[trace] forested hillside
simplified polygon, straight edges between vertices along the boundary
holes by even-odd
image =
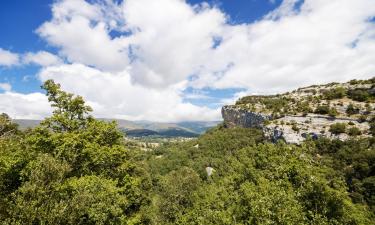
[[[59,85],[49,80],[43,86],[54,110],[52,115],[35,128],[21,131],[5,113],[0,118],[0,224],[206,224],[375,224],[375,137],[351,138],[345,141],[320,138],[316,140],[308,139],[300,145],[288,144],[282,141],[274,143],[265,139],[262,130],[236,127],[230,129],[220,125],[210,130],[196,140],[165,144],[153,151],[142,151],[127,143],[114,122],[99,121],[90,116],[91,108],[85,104],[82,98],[62,91]]]

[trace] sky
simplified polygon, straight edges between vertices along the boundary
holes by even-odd
[[[51,109],[46,97],[40,86],[45,80],[54,79],[65,90],[84,97],[87,103],[93,107],[95,117],[166,122],[221,120],[220,109],[224,104],[232,104],[240,97],[252,94],[270,94],[289,91],[302,86],[332,82],[342,82],[354,79],[366,79],[375,76],[375,0],[207,0],[35,0],[31,1],[17,0],[5,0],[0,2],[0,112],[4,112],[17,119],[41,119],[51,114]]]

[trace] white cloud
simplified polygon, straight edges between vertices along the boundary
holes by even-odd
[[[132,36],[135,49],[136,61],[132,65],[131,71],[132,77],[135,81],[141,84],[153,87],[165,87],[184,80],[189,76],[199,72],[201,67],[211,58],[213,50],[213,38],[221,34],[226,18],[224,14],[217,9],[208,7],[206,5],[191,7],[183,1],[169,0],[154,1],[142,0],[125,1],[124,7],[124,14],[128,27],[134,30],[139,30]]]
[[[6,91],[7,92],[11,91],[12,87],[9,83],[0,83],[0,90]]]
[[[307,0],[303,2],[299,0],[284,0],[281,5],[258,22],[238,25],[228,24],[226,15],[218,9],[205,4],[192,6],[181,0],[162,0],[158,1],[140,0],[128,0],[119,5],[106,1],[102,3],[90,4],[82,0],[72,1],[60,1],[53,6],[53,19],[41,26],[38,30],[39,34],[51,44],[60,47],[62,53],[72,62],[82,63],[106,71],[128,71],[133,82],[153,88],[164,88],[186,80],[194,74],[195,80],[189,84],[199,87],[229,88],[236,87],[247,88],[261,93],[287,90],[302,85],[336,80],[340,81],[352,78],[367,78],[375,73],[374,56],[374,24],[367,21],[375,15],[375,6],[371,0],[334,0],[330,1],[314,0]],[[128,31],[126,35],[118,35],[114,39],[109,32],[116,31]],[[221,43],[213,49],[214,39],[220,39]],[[296,4],[300,4],[300,9],[296,10]],[[357,45],[351,48],[352,42]]]
[[[79,64],[71,64],[45,68],[39,75],[40,79],[44,81],[48,79],[52,79],[61,84],[64,90],[82,95],[94,109],[94,114],[98,117],[105,117],[138,120],[169,121],[194,120],[216,120],[220,118],[219,111],[210,109],[206,107],[199,107],[182,101],[180,90],[183,83],[179,84],[160,90],[152,89],[142,86],[132,84],[130,76],[127,72],[110,73],[105,72]]]
[[[39,76],[41,80],[52,78],[61,83],[67,90],[84,96],[95,107],[97,115],[101,116],[133,119],[170,120],[201,119],[218,119],[218,111],[184,102],[183,99],[196,99],[197,95],[182,94],[187,87],[197,89],[205,87],[222,89],[229,88],[244,88],[245,92],[237,93],[236,98],[246,93],[269,93],[285,91],[305,85],[353,79],[368,78],[375,75],[375,24],[368,21],[375,16],[375,5],[372,0],[304,0],[286,0],[276,9],[254,23],[244,24],[228,24],[228,16],[217,8],[205,4],[192,6],[181,0],[128,0],[121,3],[115,3],[109,0],[87,2],[83,0],[61,0],[54,3],[52,9],[52,19],[44,23],[36,32],[52,46],[58,47],[60,55],[72,65],[46,66],[52,64],[46,63]]]
[[[57,56],[48,52],[44,51],[38,51],[40,52],[32,53],[28,53],[23,56],[23,63],[27,64],[32,63],[46,67],[46,66],[57,65],[62,63],[62,60]]]
[[[19,58],[18,54],[10,52],[10,51],[5,50],[1,48],[0,49],[0,66],[10,66],[17,65],[19,62]]]
[[[92,5],[82,0],[68,0],[56,2],[53,6],[53,19],[43,24],[37,31],[40,36],[45,39],[51,44],[60,48],[60,54],[64,56],[71,62],[76,62],[94,66],[107,70],[123,70],[128,64],[128,52],[126,44],[122,38],[118,38],[112,39],[109,34],[109,26],[106,21],[102,21],[101,8],[97,5]]]
[[[46,96],[40,93],[24,94],[17,93],[11,92],[4,93],[0,93],[0,112],[6,113],[14,119],[41,119],[51,113],[51,110],[48,102]]]
[[[368,78],[375,75],[375,64],[371,63],[375,58],[375,47],[374,24],[367,21],[375,15],[375,5],[367,0],[349,1],[351,0],[329,1],[306,0],[298,14],[289,4],[289,14],[285,8],[276,10],[283,11],[281,17],[276,20],[266,18],[253,24],[237,26],[226,26],[222,43],[218,48],[212,60],[207,62],[207,72],[194,81],[192,85],[203,86],[212,86],[219,88],[239,87],[248,88],[253,92],[266,93],[284,91],[310,84],[337,81],[344,81],[355,78]],[[229,62],[233,62],[232,66],[223,74],[216,75],[211,72],[220,65],[224,65]],[[284,4],[292,2],[284,0]],[[351,45],[355,42],[355,48]]]

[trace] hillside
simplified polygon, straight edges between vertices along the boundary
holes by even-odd
[[[261,127],[267,136],[273,140],[283,139],[289,143],[300,143],[308,137],[317,138],[322,136],[334,139],[347,140],[350,136],[363,137],[370,137],[374,131],[375,85],[375,78],[368,80],[355,80],[345,83],[332,83],[324,85],[316,85],[298,89],[294,91],[278,95],[264,96],[247,96],[240,99],[233,105],[223,107],[222,112],[225,124],[230,127],[234,126],[249,127]]]
[[[116,121],[118,128],[122,130],[127,134],[132,137],[138,137],[154,135],[158,135],[162,137],[195,137],[203,133],[207,130],[217,125],[221,121],[192,121],[186,122],[168,123],[145,121],[133,121],[117,119],[104,119],[100,118],[99,120],[107,122]],[[15,119],[15,123],[19,124],[20,129],[33,128],[40,124],[41,120]]]
[[[137,143],[134,139],[127,141],[115,123],[92,118],[90,109],[80,97],[65,93],[50,79],[43,85],[54,109],[52,116],[44,120],[41,126],[25,131],[17,129],[17,125],[5,114],[0,114],[0,224],[112,224],[181,225],[200,224],[296,224],[300,225],[323,224],[373,225],[375,220],[375,140],[372,132],[344,140],[322,136],[310,139],[299,145],[271,141],[263,135],[266,127],[279,118],[268,112],[241,109],[242,105],[233,106],[235,111],[224,109],[224,113],[240,112],[242,114],[224,114],[225,123],[212,128],[197,138],[165,143]],[[241,128],[250,125],[254,128]],[[305,116],[296,114],[287,116]],[[372,96],[368,100],[371,104]]]
[[[125,134],[129,137],[157,137],[164,138],[183,137],[195,137],[199,136],[199,134],[191,132],[185,129],[175,128],[168,128],[170,129],[166,129],[157,131],[146,129],[140,129],[124,130]]]

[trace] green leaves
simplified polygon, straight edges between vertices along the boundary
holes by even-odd
[[[55,131],[63,132],[66,131],[72,131],[84,128],[87,124],[92,118],[87,114],[92,111],[91,107],[85,105],[84,99],[80,96],[74,96],[73,94],[67,93],[61,90],[59,84],[55,84],[53,80],[47,80],[42,87],[45,90],[52,107],[55,108],[52,117],[42,122],[42,126],[43,125]]]
[[[108,123],[96,120],[89,115],[92,110],[87,106],[81,97],[62,91],[59,84],[55,84],[52,80],[47,80],[43,86],[54,110],[52,116],[43,121],[40,126],[21,135],[17,136],[17,143],[11,139],[4,139],[0,137],[0,154],[0,195],[5,199],[0,201],[0,218],[8,224],[128,224],[140,222],[139,210],[146,197],[143,184],[147,179],[138,177],[139,171],[129,159],[129,154],[123,144],[123,134],[118,130],[115,122]],[[7,116],[0,116],[0,131],[11,132],[16,128]]]
[[[370,224],[374,217],[374,172],[375,159],[373,138],[347,141],[320,139],[314,142],[310,140],[299,146],[282,143],[270,143],[264,140],[261,130],[240,128],[226,129],[220,126],[211,130],[196,140],[164,145],[154,152],[144,152],[135,148],[131,150],[125,148],[123,136],[114,122],[108,123],[96,120],[89,115],[90,107],[86,106],[82,98],[62,91],[53,81],[47,81],[43,86],[54,110],[53,115],[36,128],[25,132],[20,132],[7,115],[0,115],[0,211],[0,223],[5,224],[276,224]],[[211,167],[216,171],[208,178],[205,167]]]

